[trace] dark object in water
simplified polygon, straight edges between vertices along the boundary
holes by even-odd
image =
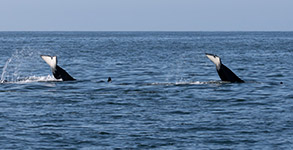
[[[206,55],[216,66],[216,67],[218,74],[222,81],[228,81],[233,83],[235,82],[240,83],[244,83],[244,81],[242,80],[227,67],[226,66],[222,64],[220,57],[219,57],[216,55],[206,53]]]
[[[41,57],[50,67],[55,78],[58,79],[62,79],[62,81],[69,81],[76,80],[71,76],[63,69],[59,66],[57,64],[57,56],[52,56],[54,57],[46,55],[41,55]]]
[[[107,82],[112,82],[111,76],[110,78],[109,76]]]

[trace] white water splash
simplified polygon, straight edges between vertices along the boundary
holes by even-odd
[[[6,62],[4,67],[3,67],[1,76],[1,80],[0,80],[2,84],[5,80],[6,70],[9,63],[11,62],[12,58],[9,58]]]
[[[56,79],[51,75],[47,75],[49,76],[31,76],[23,79],[17,80],[19,81],[9,82],[12,83],[25,83],[40,82],[59,82],[63,80],[61,79]]]
[[[16,50],[12,55],[6,62],[5,65],[2,70],[1,79],[1,83],[10,83],[23,82],[50,81],[54,79],[54,80],[56,79],[50,76],[41,76],[39,77],[34,74],[40,69],[40,66],[35,62],[38,62],[40,58],[40,54],[42,54],[37,50],[32,49],[28,47],[20,50]]]

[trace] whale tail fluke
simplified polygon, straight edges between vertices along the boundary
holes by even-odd
[[[218,74],[222,81],[228,81],[233,83],[236,82],[240,83],[244,83],[245,82],[241,79],[227,67],[226,66],[222,64],[220,57],[216,55],[206,53],[206,55],[216,66],[216,67]]]
[[[221,63],[221,60],[219,56],[207,53],[206,52],[206,56],[218,67],[216,68],[220,67]]]
[[[53,69],[55,69],[57,65],[57,56],[51,56],[45,55],[41,55],[41,58]]]
[[[41,57],[50,67],[52,71],[53,75],[56,79],[63,79],[61,80],[66,81],[75,80],[74,78],[69,75],[66,71],[59,66],[57,64],[57,56],[51,56],[45,55],[41,55]]]

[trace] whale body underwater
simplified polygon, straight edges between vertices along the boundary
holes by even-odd
[[[57,64],[57,56],[41,55],[41,57],[50,67],[52,71],[53,75],[56,79],[62,79],[62,81],[70,81],[77,80],[75,79],[71,76],[63,69],[59,66]]]
[[[223,64],[222,63],[220,57],[216,55],[212,54],[206,53],[206,56],[216,65],[216,69],[218,73],[218,74],[222,81],[227,81],[233,83],[243,83],[245,82],[241,79],[227,67]]]

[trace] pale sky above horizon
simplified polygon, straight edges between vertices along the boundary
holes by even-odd
[[[293,31],[293,0],[49,0],[45,1],[41,0],[0,0],[0,31]]]

